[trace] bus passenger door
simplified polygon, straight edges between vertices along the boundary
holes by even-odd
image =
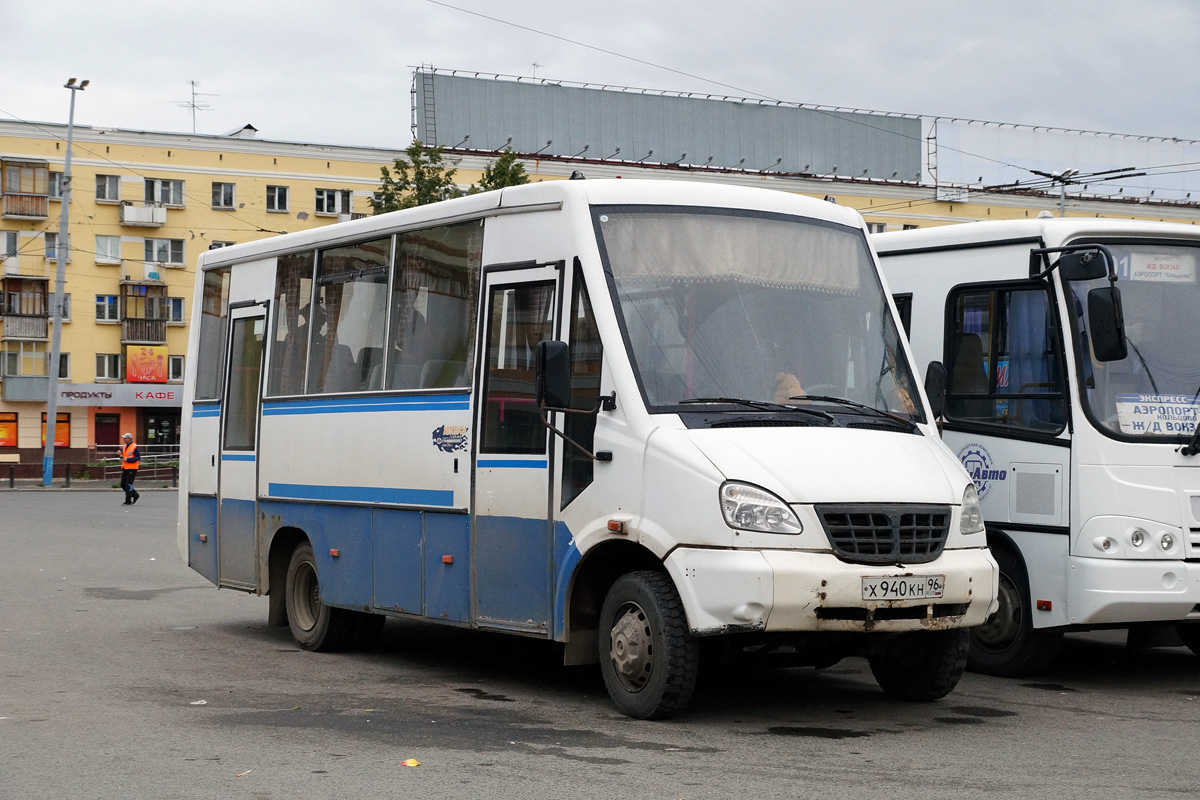
[[[476,416],[474,501],[472,511],[473,618],[479,626],[549,635],[552,562],[552,516],[550,509],[553,440],[541,420],[534,398],[534,351],[539,340],[557,338],[563,264],[553,264],[533,264],[485,270],[480,347],[477,362],[481,365]]]
[[[220,465],[218,476],[219,517],[218,524],[218,585],[244,589],[255,589],[257,560],[255,526],[257,491],[257,437],[261,403],[261,383],[266,324],[266,305],[259,303],[230,307],[230,330],[225,387],[226,397],[222,407]]]

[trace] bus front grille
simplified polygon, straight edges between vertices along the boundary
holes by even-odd
[[[949,507],[937,505],[816,505],[816,511],[837,555],[843,560],[854,563],[923,563],[937,559],[944,547],[949,529],[951,514]]]

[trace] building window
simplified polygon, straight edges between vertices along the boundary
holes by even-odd
[[[70,355],[67,353],[60,353],[59,374],[58,376],[60,380],[70,380]]]
[[[120,199],[120,180],[119,176],[111,175],[96,175],[96,192],[95,199],[100,202],[118,202]],[[147,194],[149,194],[149,182],[147,182]]]
[[[284,186],[266,186],[266,210],[269,212],[286,212],[289,210],[288,201],[288,187]]]
[[[869,233],[875,234],[876,233],[882,233],[886,231],[886,223],[870,222],[866,222]]]
[[[45,250],[45,257],[48,259],[56,259],[58,250],[57,243],[58,236],[56,232],[44,232]],[[70,246],[65,247],[64,260],[70,262]]]
[[[0,258],[15,256],[18,254],[18,231],[0,231]]]
[[[99,322],[116,322],[120,320],[119,313],[119,301],[117,295],[96,295],[96,320]]]
[[[235,183],[212,182],[212,207],[215,209],[233,209],[235,204]]]
[[[121,370],[121,356],[118,354],[98,354],[96,356],[96,380],[118,380],[122,377]]]
[[[168,381],[175,382],[182,382],[184,375],[184,356],[180,355],[168,355]]]
[[[62,195],[63,177],[63,173],[51,171],[49,174],[49,197],[53,200],[61,200]]]
[[[183,266],[184,261],[184,243],[182,239],[156,239],[146,238],[145,243],[145,261]]]
[[[46,377],[48,360],[47,346],[44,342],[10,341],[4,343],[2,367],[3,375],[8,376],[37,377]]]
[[[4,194],[30,194],[47,196],[49,191],[49,173],[48,166],[44,163],[5,161],[3,165],[4,183]]]
[[[119,265],[121,262],[120,248],[121,240],[120,236],[98,235],[95,238],[95,263],[102,264]]]
[[[332,215],[343,213],[351,213],[352,207],[352,192],[348,190],[324,189],[315,189],[315,213],[319,214]]]
[[[234,245],[237,242],[227,241],[221,241],[213,240],[210,244],[208,249],[213,250]]]
[[[17,428],[18,416],[16,412],[0,412],[0,447],[16,447],[18,442],[17,437]]]
[[[164,205],[179,206],[184,205],[183,192],[183,181],[162,179],[146,178],[145,183],[145,201],[160,203]]]
[[[182,324],[185,322],[184,313],[184,298],[180,297],[169,297],[167,300],[167,310],[168,314],[167,319],[169,323]]]
[[[913,224],[904,224],[902,227],[903,230],[914,230],[919,228],[919,225]]]
[[[56,447],[70,447],[70,413],[64,412],[60,412],[56,414],[56,422],[54,439]],[[41,416],[41,420],[42,426],[41,430],[42,446],[44,447],[46,443],[46,426],[47,416],[44,411]]]
[[[71,322],[71,297],[70,293],[64,293],[62,299],[62,322]],[[53,293],[48,296],[51,298],[50,302],[53,303]]]

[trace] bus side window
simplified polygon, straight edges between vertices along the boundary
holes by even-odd
[[[949,302],[951,315],[946,354],[949,367],[949,382],[945,415],[947,420],[1001,425],[1056,434],[1066,424],[1067,408],[1062,376],[1062,357],[1048,293],[1041,285],[1035,287],[1009,286],[993,288],[974,287],[953,293]]]
[[[467,387],[472,373],[472,350],[475,334],[475,313],[481,263],[483,228],[479,221],[403,233],[398,236],[391,302],[391,320],[388,341],[387,389],[433,389]]]
[[[911,293],[893,295],[893,299],[896,305],[900,320],[902,326],[906,337],[911,337],[911,319],[912,297]]]
[[[307,371],[307,388],[309,393],[343,393],[369,390],[372,378],[379,380],[378,372],[373,376],[369,369],[374,352],[382,352],[385,336],[387,282],[391,251],[390,237],[320,251],[313,311],[311,342]]]
[[[228,326],[229,287],[230,269],[226,267],[205,272],[201,305],[200,327],[197,357],[195,400],[216,400],[222,397],[224,372],[223,366],[224,342]]]
[[[569,336],[571,378],[570,389],[570,408],[588,410],[595,408],[600,391],[603,349],[581,270],[577,261],[574,273]],[[592,483],[594,476],[594,460],[567,443],[562,447],[563,462],[561,504],[563,508]],[[593,450],[597,415],[587,414],[565,414],[563,425],[566,436],[588,450]]]
[[[494,287],[487,305],[489,316],[487,365],[483,399],[484,405],[481,453],[545,454],[547,433],[535,402],[534,352],[538,341],[553,338],[554,282],[547,281]]]
[[[274,300],[275,334],[271,342],[271,356],[267,388],[267,395],[290,395],[303,393],[308,344],[309,322],[311,314],[314,250],[280,256],[277,263],[277,279]]]

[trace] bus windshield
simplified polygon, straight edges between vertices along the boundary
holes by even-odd
[[[911,372],[863,234],[855,228],[793,216],[719,209],[631,206],[593,208],[593,218],[630,357],[651,411],[680,411],[687,400],[714,398],[789,404],[806,395],[841,398],[924,422]]]
[[[1081,351],[1081,381],[1090,418],[1103,430],[1124,436],[1151,437],[1191,436],[1197,421],[1197,394],[1200,389],[1200,326],[1196,321],[1200,306],[1200,247],[1180,244],[1134,243],[1105,243],[1115,258],[1122,301],[1128,352],[1126,359],[1104,363],[1096,361],[1090,347],[1086,325],[1087,292],[1109,284],[1106,279],[1070,283],[1076,341]]]

